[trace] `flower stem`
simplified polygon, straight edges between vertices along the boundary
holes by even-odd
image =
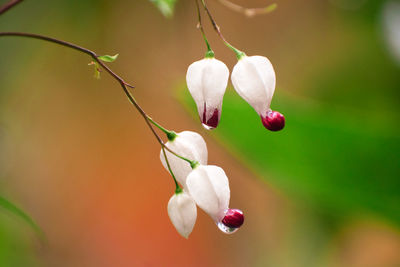
[[[151,117],[147,115],[148,121],[149,119],[151,123],[157,127],[166,134],[167,137],[169,141],[173,141],[177,136],[177,134],[173,131],[168,130],[163,127],[158,123],[154,121]]]
[[[207,14],[214,29],[227,47],[231,49],[236,55],[237,59],[239,60],[245,56],[247,55],[243,52],[236,48],[228,42],[222,34],[220,28],[217,24],[211,13],[208,8],[205,2],[205,0],[201,0],[203,6]]]
[[[149,116],[146,113],[140,106],[135,99],[127,87],[134,88],[134,87],[126,82],[118,75],[111,70],[103,61],[99,60],[99,56],[95,52],[83,47],[68,42],[53,38],[36,34],[16,32],[0,32],[0,37],[5,37],[9,36],[30,38],[42,40],[53,43],[73,49],[91,56],[93,60],[110,74],[113,78],[119,82],[125,94],[128,98],[130,102],[137,110],[141,114],[152,133],[161,146],[163,151],[167,150],[174,155],[188,162],[192,166],[194,161],[185,158],[179,155],[167,147],[159,136],[154,129],[151,124],[152,123],[158,127],[166,132],[168,139],[177,137],[175,133],[167,130],[158,124]],[[0,15],[13,7],[24,0],[10,0],[9,2],[0,7]]]
[[[200,30],[207,47],[207,51],[205,57],[208,58],[214,58],[215,54],[213,50],[212,50],[207,38],[203,27],[202,22],[198,0],[195,0],[196,5],[197,9],[198,19],[198,27]]]
[[[175,183],[176,189],[175,188],[175,193],[177,194],[181,192],[182,192],[182,188],[180,187],[172,170],[170,166],[168,158],[166,154],[165,149],[166,148],[162,147],[162,150],[164,157],[165,158],[168,169]]]
[[[99,56],[94,52],[90,50],[85,48],[68,42],[53,38],[36,34],[27,33],[15,32],[0,32],[0,37],[14,36],[15,37],[25,37],[43,40],[49,42],[55,43],[62,46],[68,47],[86,54],[92,57],[92,59],[96,62],[104,69],[115,79],[122,85],[129,86],[127,87],[133,88],[135,87],[131,85],[126,82],[119,76],[115,73],[107,66],[100,60],[98,58]]]
[[[73,49],[86,54],[92,57],[92,59],[96,62],[112,76],[116,80],[119,82],[125,94],[128,98],[131,104],[134,106],[144,119],[147,125],[161,146],[176,156],[186,161],[190,164],[194,161],[192,161],[181,156],[176,153],[167,147],[159,136],[154,129],[151,124],[150,118],[137,102],[131,93],[128,89],[128,87],[135,88],[123,80],[120,76],[115,73],[106,65],[102,61],[98,59],[98,56],[95,52],[88,49],[68,42],[53,38],[36,34],[16,32],[0,32],[0,37],[8,37],[12,36],[17,37],[23,37],[43,40],[49,42],[53,43]]]

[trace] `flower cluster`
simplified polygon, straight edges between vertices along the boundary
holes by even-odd
[[[237,63],[232,71],[231,80],[236,92],[246,101],[251,105],[261,118],[263,125],[269,130],[274,131],[278,131],[284,128],[285,122],[285,118],[281,113],[271,110],[270,105],[275,90],[276,80],[275,72],[271,63],[266,57],[258,56],[247,56],[242,52],[239,53]],[[221,116],[223,97],[228,83],[229,75],[229,71],[226,65],[222,62],[216,59],[208,53],[205,59],[194,62],[189,66],[186,77],[188,89],[196,103],[200,119],[203,125],[207,129],[213,129],[217,127]]]
[[[173,176],[176,186],[176,191],[169,201],[168,206],[168,214],[174,226],[183,237],[188,238],[193,229],[197,216],[197,206],[209,215],[218,226],[220,230],[226,233],[232,233],[238,230],[244,222],[244,216],[241,210],[229,208],[230,195],[229,180],[223,169],[217,166],[207,164],[207,147],[202,137],[197,133],[186,131],[177,134],[166,130],[156,125],[166,133],[169,140],[161,150],[160,156],[162,164]],[[235,53],[238,61],[232,71],[231,78],[233,86],[238,94],[253,107],[260,117],[264,127],[271,131],[279,131],[285,127],[285,117],[277,111],[272,111],[270,107],[276,84],[276,77],[274,69],[271,63],[265,56],[248,56],[228,43],[224,37],[206,5],[205,0],[201,2],[215,30],[227,47]],[[199,21],[198,26],[202,34],[207,47],[207,51],[204,59],[192,63],[187,69],[186,80],[189,91],[196,103],[199,116],[203,126],[208,130],[217,128],[221,117],[223,97],[227,87],[230,74],[227,66],[221,61],[216,59],[203,29],[199,4],[196,0]]]
[[[162,150],[159,156],[164,167],[174,173],[176,180],[181,184],[183,188],[176,191],[169,201],[168,206],[168,213],[171,220],[176,229],[183,237],[187,238],[192,231],[196,221],[197,213],[196,205],[198,206],[210,216],[223,232],[228,233],[233,233],[243,224],[244,218],[243,214],[240,210],[234,209],[229,209],[230,191],[228,178],[223,169],[217,166],[207,165],[207,148],[204,140],[198,133],[186,131],[173,135],[165,145],[183,157],[192,159],[194,164],[188,164],[186,161],[167,151],[165,156]],[[169,163],[169,168],[165,159],[166,157]]]

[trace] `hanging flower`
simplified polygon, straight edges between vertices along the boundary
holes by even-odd
[[[193,169],[193,171],[188,175],[186,183],[189,192],[198,206],[211,216],[212,219],[216,222],[221,221],[225,215],[225,212],[228,208],[230,197],[230,191],[228,178],[222,168],[211,165],[199,165]]]
[[[187,72],[186,78],[188,89],[196,103],[200,119],[203,125],[207,129],[213,129],[217,127],[219,123],[221,115],[223,98],[227,85],[229,77],[229,71],[226,65],[213,57],[206,57],[206,58],[195,62],[190,65]]]
[[[177,133],[173,140],[168,141],[165,145],[173,151],[184,157],[198,162],[201,164],[207,164],[208,153],[206,144],[202,136],[197,133],[190,131],[182,131],[184,132]],[[190,164],[183,160],[177,157],[166,150],[166,154],[172,170],[178,182],[184,187],[186,187],[186,179],[188,175],[192,170]],[[160,157],[162,164],[167,171],[168,169],[162,149],[160,152]]]
[[[285,120],[283,115],[276,111],[272,111],[270,108],[271,101],[275,90],[276,80],[275,72],[271,63],[266,57],[258,56],[248,56],[242,55],[233,69],[231,79],[234,87],[238,94],[254,108],[261,118],[263,125],[268,129],[272,131],[278,131],[284,128]]]
[[[191,196],[184,191],[173,194],[168,203],[168,214],[170,219],[172,223],[176,229],[183,237],[188,238],[188,237],[192,231],[196,221],[197,215],[197,210],[196,205],[194,201]]]
[[[178,186],[176,193],[171,198],[168,204],[168,213],[171,221],[177,230],[183,237],[187,238],[192,231],[196,220],[197,215],[196,204],[208,214],[214,221],[217,225],[219,229],[225,233],[230,234],[235,232],[240,228],[244,221],[243,212],[237,209],[229,209],[230,192],[228,179],[222,168],[216,166],[206,165],[201,165],[194,162],[193,169],[188,176],[186,182],[186,189],[181,190]]]
[[[244,222],[243,212],[237,209],[229,209],[230,194],[229,181],[223,169],[219,167],[210,165],[205,166],[203,165],[197,165],[187,177],[187,188],[190,194],[198,206],[206,212],[214,221],[218,225],[219,229],[225,233],[230,234],[236,232]]]

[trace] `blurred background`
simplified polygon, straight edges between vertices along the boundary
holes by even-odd
[[[271,107],[285,114],[288,124],[282,132],[272,133],[265,130],[254,110],[229,87],[226,94],[220,126],[211,133],[202,128],[185,84],[186,67],[204,56],[205,47],[196,25],[197,17],[194,1],[178,1],[173,19],[166,19],[150,1],[98,0],[70,1],[27,0],[0,17],[0,31],[21,31],[41,34],[76,43],[102,54],[121,54],[110,67],[135,86],[134,95],[146,111],[161,124],[176,131],[190,130],[199,132],[208,141],[209,163],[222,166],[231,180],[231,207],[243,209],[246,219],[244,226],[234,235],[226,235],[219,231],[210,218],[200,210],[195,228],[188,241],[178,234],[168,218],[166,207],[174,189],[172,180],[159,161],[159,146],[139,115],[128,102],[117,82],[103,72],[100,80],[94,79],[89,57],[72,50],[38,40],[6,37],[0,39],[0,194],[29,214],[46,234],[49,245],[42,244],[29,225],[8,210],[0,208],[0,266],[303,266],[400,267],[400,108],[400,2],[393,0],[335,0],[277,1],[278,9],[271,14],[250,18],[234,12],[213,0],[209,0],[209,6],[227,39],[249,55],[263,55],[271,59],[277,74],[277,88]],[[204,17],[205,28],[216,56],[232,69],[236,61],[234,54],[221,43]],[[231,0],[244,6],[259,7],[271,3],[263,0]]]

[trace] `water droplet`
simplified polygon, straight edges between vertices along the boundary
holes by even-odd
[[[225,225],[222,222],[218,222],[217,225],[218,227],[223,233],[228,234],[232,234],[239,230],[239,228],[231,228]]]
[[[202,125],[205,129],[210,130],[216,129],[214,128],[216,127],[212,127],[207,125],[203,123],[202,124]]]

